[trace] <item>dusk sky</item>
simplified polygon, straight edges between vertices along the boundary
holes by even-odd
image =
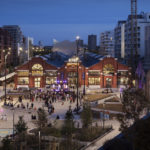
[[[40,40],[42,41],[44,45],[48,45],[52,44],[53,38],[59,41],[68,40],[73,41],[78,34],[87,44],[87,38],[88,34],[96,34],[98,37],[98,43],[99,41],[99,37],[100,33],[106,30],[112,30],[116,25],[118,20],[125,20],[130,12],[130,0],[0,0],[0,26],[5,25],[19,25],[21,28],[25,36],[29,36],[34,38],[35,44]],[[150,0],[138,0],[138,14],[142,11],[146,12],[150,12]]]

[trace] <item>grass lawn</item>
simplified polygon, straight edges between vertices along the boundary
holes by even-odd
[[[122,112],[122,104],[105,104],[105,108],[104,109],[103,104],[99,104],[97,107],[97,108],[102,109],[110,110],[115,111]]]
[[[73,139],[75,139],[81,141],[92,141],[97,138],[101,136],[106,133],[106,132],[110,130],[110,128],[106,127],[108,128],[102,129],[104,128],[97,126],[99,127],[92,126],[94,127],[82,128],[75,128],[72,134],[73,134]],[[44,127],[41,131],[41,136],[53,136],[58,138],[62,138],[67,136],[62,132],[62,130],[61,129],[57,129],[54,127]],[[34,133],[38,133],[38,131],[39,130],[35,129],[31,132]]]
[[[84,98],[85,101],[93,102],[94,101],[101,100],[108,97],[113,96],[110,94],[96,94],[92,95],[86,95]]]
[[[106,102],[119,102],[119,98],[118,97],[114,97],[112,98],[105,101]]]

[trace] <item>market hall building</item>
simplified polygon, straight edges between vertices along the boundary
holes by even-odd
[[[33,57],[33,58],[24,64],[16,68],[15,81],[15,88],[43,88],[47,87],[52,89],[53,90],[71,90],[72,88],[76,88],[77,84],[77,75],[78,77],[78,86],[81,88],[86,87],[86,89],[95,88],[97,89],[102,88],[117,88],[124,87],[128,86],[128,82],[130,75],[130,71],[128,66],[119,63],[116,58],[111,57],[107,56],[102,56],[92,53],[88,52],[78,57],[74,56],[70,57],[60,52],[54,52],[48,55]]]

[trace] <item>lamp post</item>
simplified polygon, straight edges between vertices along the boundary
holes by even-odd
[[[103,128],[104,130],[105,122],[105,101],[103,104]]]
[[[39,132],[39,150],[41,149],[41,143],[40,134],[40,130]]]
[[[84,67],[84,84],[83,91],[83,95],[87,94],[85,92],[85,84],[86,74],[85,65]],[[86,49],[84,47],[84,63],[85,61],[85,51]]]
[[[77,60],[76,58],[77,66],[77,83],[76,81],[77,85],[77,95],[76,93],[77,97],[77,112],[78,114],[79,106],[79,101],[78,103],[79,99],[78,101],[79,97],[79,94],[78,96],[79,91],[78,84],[79,84],[78,75],[78,57],[79,45],[79,41],[80,37],[78,36],[76,37],[77,51]]]
[[[7,52],[7,54],[6,54],[6,50],[3,50],[4,56],[4,62],[5,76],[5,88],[4,86],[5,94],[5,102],[3,103],[6,103],[6,69],[7,65],[6,67],[6,61],[9,54],[10,56],[10,51]],[[8,50],[11,50],[11,48],[8,48]]]

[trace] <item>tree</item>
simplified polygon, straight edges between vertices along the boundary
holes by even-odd
[[[143,115],[147,115],[146,114],[145,110],[148,110],[149,106],[149,102],[146,97],[143,90],[141,89],[136,89],[130,88],[123,91],[123,100],[122,98],[123,109],[124,115],[118,115],[118,118],[121,124],[120,125],[120,129],[123,133],[123,134],[128,142],[130,141],[132,144],[133,150],[136,150],[136,144],[135,139],[137,136],[138,131],[135,127],[135,126],[139,121]]]
[[[136,132],[135,134],[135,138],[134,136],[133,140],[135,146],[135,149],[149,150],[150,148],[150,127],[149,129],[150,125],[150,118],[146,118],[148,119],[140,120],[134,125],[134,127]]]
[[[46,111],[45,113],[44,109],[39,109],[37,113],[38,113],[38,117],[37,124],[39,129],[40,129],[46,126],[48,121],[47,118]]]
[[[72,135],[74,132],[75,131],[74,122],[73,118],[74,118],[73,114],[71,109],[70,109],[66,112],[64,125],[62,129],[63,136],[64,134],[66,138],[65,140],[65,144],[64,145],[66,150],[71,150],[72,148]]]
[[[74,130],[74,123],[73,119],[74,117],[71,109],[70,109],[66,112],[64,125],[62,130],[63,134],[70,138],[71,137]]]
[[[15,126],[16,133],[19,134],[23,132],[26,132],[28,128],[26,123],[23,118],[23,116],[19,116],[19,120],[17,124]]]
[[[83,128],[88,128],[88,126],[92,124],[92,117],[93,119],[91,108],[89,104],[84,104],[82,114],[81,112],[81,116]]]
[[[13,143],[12,145],[12,140],[7,137],[6,137],[2,140],[2,144],[3,144],[1,148],[0,149],[1,150],[14,150]]]
[[[122,100],[123,108],[124,115],[122,116],[123,115],[118,115],[118,118],[121,124],[120,129],[121,131],[125,131],[133,124],[140,119],[143,114],[144,110],[147,108],[148,108],[149,103],[144,94],[143,90],[141,89],[129,89],[131,88],[124,90],[123,92],[123,96]]]

